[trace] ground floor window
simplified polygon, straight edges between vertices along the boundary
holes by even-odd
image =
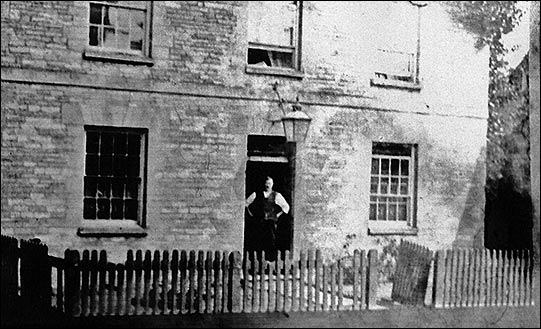
[[[143,196],[145,189],[146,144],[147,130],[138,128],[125,128],[98,126],[85,126],[86,136],[85,165],[83,211],[83,219],[88,220],[130,220],[144,226],[144,207]]]
[[[370,195],[370,204],[369,219],[371,227],[385,227],[390,228],[411,227],[415,227],[415,179],[416,165],[415,154],[416,149],[415,145],[411,144],[379,143],[373,143],[372,149]]]

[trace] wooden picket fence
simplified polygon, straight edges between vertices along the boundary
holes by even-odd
[[[425,298],[432,259],[432,253],[428,248],[410,242],[402,239],[398,249],[398,253],[395,273],[393,279],[392,299],[403,304],[423,305]]]
[[[357,310],[372,308],[376,303],[377,279],[378,268],[377,251],[356,250],[353,256],[330,264],[324,263],[320,251],[300,252],[300,259],[294,259],[287,251],[271,263],[266,261],[264,253],[241,256],[240,252],[180,251],[129,251],[125,262],[120,264],[108,263],[106,251],[86,250],[81,252],[67,249],[63,258],[48,255],[46,246],[21,240],[19,248],[15,239],[2,236],[2,294],[20,295],[26,305],[40,305],[74,316],[139,315],[245,312],[304,312]],[[9,245],[11,250],[4,249],[4,245]],[[16,286],[20,276],[20,285]]]
[[[528,250],[514,251],[479,249],[458,249],[454,250],[440,250],[436,252],[434,267],[433,301],[435,307],[440,308],[493,306],[526,306],[533,305],[532,291],[533,291],[532,277],[533,261],[532,256]]]

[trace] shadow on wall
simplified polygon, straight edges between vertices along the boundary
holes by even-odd
[[[484,227],[483,222],[484,218],[483,213],[485,205],[485,191],[483,188],[486,178],[485,149],[483,148],[476,162],[474,171],[469,181],[470,185],[467,195],[464,210],[461,216],[459,224],[453,244],[453,248],[484,248]]]
[[[509,163],[506,163],[502,172],[502,177],[498,179],[487,180],[486,208],[485,213],[485,247],[492,249],[532,249],[532,235],[533,223],[532,214],[533,208],[529,188],[520,187],[520,182],[517,182],[516,174]]]

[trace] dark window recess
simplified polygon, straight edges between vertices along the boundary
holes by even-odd
[[[287,150],[286,138],[282,136],[276,136],[254,135],[249,135],[247,149],[248,147],[248,156],[286,156]]]
[[[138,220],[140,193],[142,180],[141,169],[142,150],[141,149],[143,134],[139,128],[131,130],[124,128],[120,129],[95,127],[87,128],[86,140],[86,155],[84,185],[83,218],[88,220],[99,219],[128,220]]]
[[[411,156],[412,145],[392,143],[381,143],[373,143],[372,150],[372,154],[383,155],[407,156]]]
[[[268,50],[253,48],[248,48],[248,64],[253,65],[260,66],[290,68],[294,68],[293,59],[293,52],[282,52],[278,51]]]

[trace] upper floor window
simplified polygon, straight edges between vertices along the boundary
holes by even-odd
[[[150,20],[150,3],[147,1],[104,1],[96,2],[92,1],[89,5],[89,19],[88,44],[92,49],[107,50],[122,53],[143,56],[149,56],[149,42],[150,36],[149,32]]]
[[[388,2],[378,2],[378,23],[377,28],[375,62],[373,83],[382,85],[409,86],[419,85],[420,32],[420,8],[425,5],[417,2],[407,1],[390,1]]]
[[[276,74],[295,75],[295,72],[300,70],[300,47],[302,19],[302,1],[249,1],[247,5],[248,7],[248,35],[247,72],[258,73]]]
[[[372,232],[376,232],[379,230],[398,230],[397,233],[401,230],[408,229],[415,227],[414,215],[415,211],[415,146],[410,144],[374,143],[372,149],[371,172],[370,199],[369,226]]]
[[[85,126],[86,134],[86,148],[84,186],[83,215],[84,220],[110,220],[121,221],[125,220],[134,221],[144,227],[143,219],[144,207],[143,198],[145,187],[145,173],[146,129],[105,127],[99,126]]]

